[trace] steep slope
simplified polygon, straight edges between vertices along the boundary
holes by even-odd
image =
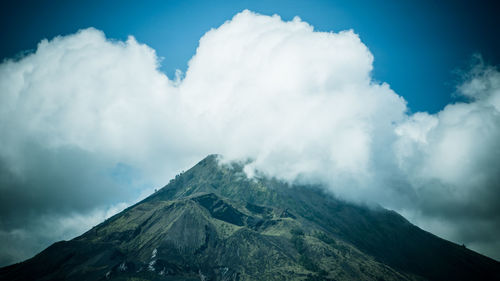
[[[344,202],[324,193],[317,187],[291,186],[277,180],[265,178],[247,179],[240,164],[219,165],[215,155],[206,158],[188,171],[176,177],[166,186],[146,199],[118,214],[71,241],[57,242],[30,260],[0,269],[1,280],[251,280],[500,280],[500,263],[428,233],[412,225],[397,213],[380,208],[373,209]]]

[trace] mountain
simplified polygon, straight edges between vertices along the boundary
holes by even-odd
[[[167,185],[144,200],[126,209],[73,240],[57,242],[29,260],[0,269],[0,280],[251,280],[500,280],[500,263],[463,247],[442,239],[413,225],[397,213],[386,209],[362,206],[342,201],[314,186],[290,185],[275,179],[263,177],[247,178],[240,163],[219,165],[216,156],[210,155],[186,172],[177,176]]]

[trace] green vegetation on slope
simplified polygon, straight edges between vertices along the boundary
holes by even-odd
[[[378,208],[368,208],[347,203],[326,194],[318,187],[290,185],[277,180],[263,177],[247,179],[240,164],[218,165],[216,156],[209,156],[188,171],[176,177],[166,186],[144,200],[118,214],[71,241],[57,243],[26,262],[0,269],[0,280],[248,280],[473,280],[490,280],[499,279],[500,266],[497,262],[421,230],[394,212]]]

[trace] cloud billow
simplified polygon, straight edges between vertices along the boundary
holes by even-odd
[[[170,79],[158,70],[159,60],[154,51],[131,37],[125,42],[110,40],[100,31],[91,28],[66,36],[42,41],[35,52],[19,60],[7,60],[0,65],[0,207],[0,237],[20,247],[10,247],[0,254],[0,263],[5,264],[27,257],[51,241],[69,238],[166,182],[179,170],[188,167],[208,154],[220,153],[228,160],[254,159],[246,168],[250,177],[255,170],[284,180],[323,184],[338,196],[359,202],[375,202],[402,212],[415,222],[431,231],[469,245],[498,258],[500,247],[497,237],[500,233],[499,206],[494,200],[499,194],[500,74],[495,68],[478,64],[457,91],[470,101],[449,105],[436,114],[421,113],[409,114],[405,100],[384,83],[372,80],[373,56],[354,31],[318,32],[298,18],[285,22],[278,16],[265,16],[243,11],[219,27],[208,32],[203,36],[183,78]],[[43,231],[52,227],[64,230],[50,235]],[[481,230],[474,234],[467,228],[471,223]]]

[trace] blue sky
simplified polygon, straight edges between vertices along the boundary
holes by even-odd
[[[385,1],[381,2],[369,1],[216,1],[50,1],[24,1],[24,6],[14,2],[1,4],[1,35],[3,43],[0,47],[0,57],[5,58],[17,55],[24,50],[34,49],[41,39],[73,33],[79,29],[93,27],[103,30],[109,38],[124,39],[129,35],[135,36],[137,40],[152,47],[163,60],[161,69],[171,77],[177,68],[185,71],[189,59],[194,55],[199,39],[206,31],[219,26],[238,12],[247,9],[267,15],[278,14],[286,21],[297,15],[320,31],[338,31],[352,28],[369,48],[375,57],[374,68],[374,78],[389,83],[395,91],[407,100],[412,111],[426,111],[434,113],[453,101],[453,93],[460,77],[456,72],[467,68],[473,53],[480,53],[488,64],[496,65],[500,63],[500,41],[497,30],[500,20],[495,15],[494,1]]]

